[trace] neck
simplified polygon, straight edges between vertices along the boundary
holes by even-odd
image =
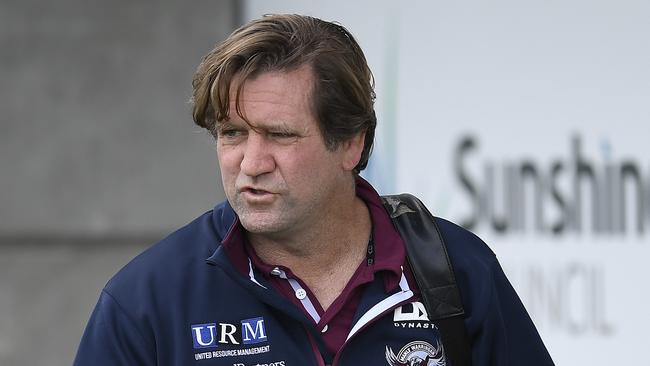
[[[358,252],[365,253],[371,230],[371,222],[368,209],[363,201],[355,196],[348,207],[339,207],[336,213],[326,220],[320,221],[317,227],[311,227],[309,231],[287,237],[278,238],[248,233],[248,238],[259,257],[267,263],[286,266],[297,274],[300,267],[311,268],[321,268],[339,265],[339,261]]]
[[[258,256],[267,263],[287,267],[307,285],[315,295],[323,309],[327,310],[341,293],[361,263],[365,260],[372,223],[368,209],[363,201],[355,196],[349,209],[341,209],[335,219],[314,229],[309,235],[302,236],[299,240],[293,240],[280,242],[248,235],[249,239]]]
[[[368,209],[364,202],[354,194],[345,204],[339,204],[335,212],[330,214],[316,226],[312,226],[309,231],[283,238],[275,238],[248,233],[248,239],[258,255],[264,262],[274,265],[280,265],[291,269],[316,295],[325,310],[336,299],[365,257],[371,230],[371,221]]]

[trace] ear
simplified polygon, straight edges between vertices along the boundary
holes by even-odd
[[[341,147],[343,155],[342,166],[344,170],[348,171],[352,171],[356,167],[360,160],[362,152],[364,148],[366,130],[360,132],[356,135],[352,137],[348,140],[342,143]]]

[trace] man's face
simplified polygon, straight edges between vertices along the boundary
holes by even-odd
[[[267,72],[245,82],[240,97],[240,106],[250,125],[235,112],[235,92],[231,90],[230,120],[217,123],[217,150],[225,194],[245,229],[251,233],[281,237],[298,233],[312,225],[322,224],[328,214],[334,213],[337,195],[344,185],[352,185],[350,156],[355,154],[346,143],[332,152],[326,148],[310,103],[313,75],[310,67],[304,66],[292,72]]]

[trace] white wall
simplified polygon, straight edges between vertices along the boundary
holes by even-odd
[[[265,13],[297,12],[339,21],[353,32],[366,52],[377,80],[379,131],[375,155],[366,176],[385,193],[408,191],[421,196],[435,213],[458,222],[476,221],[473,229],[495,250],[534,319],[557,365],[587,365],[608,362],[635,365],[644,363],[644,347],[649,344],[650,317],[644,307],[650,300],[647,282],[650,272],[646,263],[650,258],[650,156],[648,119],[650,115],[650,21],[650,3],[638,1],[580,1],[409,2],[400,7],[389,1],[355,2],[335,0],[320,3],[248,1],[244,13],[247,20]],[[507,227],[499,231],[491,222],[506,217]],[[460,175],[466,176],[467,185],[461,184]],[[472,148],[460,149],[463,140]],[[636,219],[641,218],[642,233]]]

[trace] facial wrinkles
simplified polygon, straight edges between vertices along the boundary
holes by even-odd
[[[310,76],[305,73],[306,69],[286,74],[269,73],[247,81],[240,97],[243,117],[236,113],[231,113],[231,120],[223,122],[220,137],[225,137],[219,146],[220,160],[226,193],[245,228],[250,231],[265,235],[290,235],[302,231],[301,237],[305,238],[305,228],[322,222],[322,216],[329,211],[338,190],[340,155],[326,148],[309,102]],[[231,112],[234,108],[234,97],[231,101]]]
[[[272,83],[265,85],[264,89],[259,89],[251,90],[251,88],[247,88],[247,81],[244,85],[239,96],[239,105],[245,115],[245,107],[247,103],[258,103],[276,105],[286,112],[301,111],[307,111],[311,112],[311,87],[306,88],[299,82],[287,77],[281,73],[273,73],[282,77],[274,79]],[[234,98],[231,102],[230,108],[231,112],[236,110],[236,102]],[[295,90],[305,90],[300,94],[301,98],[295,98]],[[284,84],[283,81],[290,81]]]
[[[281,159],[293,154],[292,159],[297,159],[301,157],[295,155],[298,145],[306,143],[314,136],[319,137],[307,125],[287,122],[301,119],[299,111],[306,107],[306,103],[290,103],[277,93],[265,92],[250,92],[242,95],[241,104],[245,107],[242,111],[246,120],[240,120],[234,123],[246,131],[246,142],[242,145],[253,144],[253,146],[240,146],[243,150],[241,159]],[[248,185],[253,185],[257,188],[273,192],[280,192],[286,189],[286,183],[282,177],[282,167],[273,161],[274,169],[270,169],[258,175],[252,176],[245,174],[240,167],[235,184],[238,189]],[[277,137],[284,134],[291,135],[291,137]],[[253,154],[252,158],[249,154]]]
[[[283,167],[278,160],[282,161],[283,155],[291,155],[295,149],[290,146],[275,146],[276,142],[272,141],[265,130],[260,131],[256,131],[249,127],[246,138],[248,140],[238,147],[242,149],[240,159],[236,168],[236,172],[234,185],[237,197],[247,189],[264,191],[275,194],[283,195],[285,200],[291,200],[288,196],[289,188],[286,180],[283,174]],[[242,164],[260,165],[249,169],[259,170],[259,173],[252,174],[243,169]],[[252,159],[255,161],[245,161],[245,159]],[[300,141],[291,144],[299,144]],[[252,146],[245,146],[250,143]]]

